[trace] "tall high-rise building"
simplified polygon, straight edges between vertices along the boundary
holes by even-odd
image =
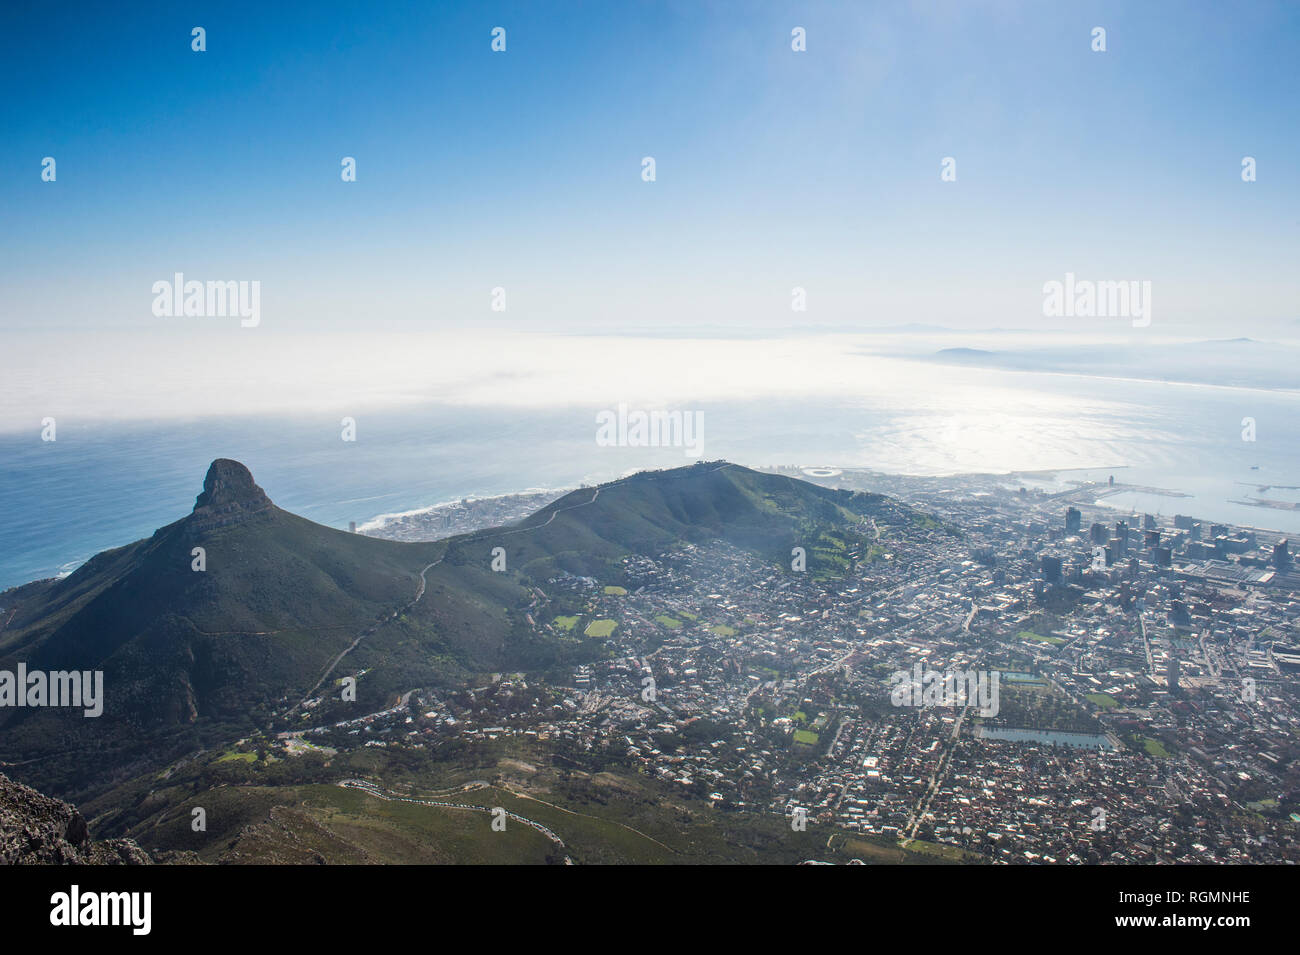
[[[1062,574],[1062,560],[1058,557],[1048,555],[1044,555],[1041,560],[1043,574],[1045,579],[1050,582],[1060,582]]]
[[[1081,528],[1081,520],[1082,516],[1080,511],[1073,507],[1068,507],[1065,513],[1065,528],[1067,533],[1077,533]]]
[[[1095,544],[1105,544],[1108,540],[1108,532],[1104,523],[1096,522],[1091,525],[1090,532],[1090,539]]]
[[[1291,558],[1288,547],[1288,540],[1284,539],[1274,545],[1273,550],[1273,562],[1275,567],[1279,570],[1285,571],[1289,569],[1291,562]]]
[[[1186,627],[1190,626],[1191,620],[1190,613],[1184,600],[1178,599],[1171,600],[1170,622],[1177,626]]]
[[[1128,529],[1127,522],[1123,521],[1118,521],[1115,526],[1115,537],[1118,542],[1118,552],[1121,556],[1127,553],[1128,541]]]
[[[1169,568],[1172,566],[1172,549],[1167,546],[1159,546],[1154,549],[1155,562],[1158,567]]]

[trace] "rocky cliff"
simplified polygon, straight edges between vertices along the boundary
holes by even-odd
[[[91,839],[86,822],[77,810],[69,804],[43,795],[0,774],[0,864],[77,864],[110,865],[152,864],[151,857],[132,840],[124,839],[97,841]]]

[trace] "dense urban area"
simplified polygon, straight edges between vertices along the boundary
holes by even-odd
[[[798,553],[782,566],[727,544],[683,545],[656,558],[628,557],[616,581],[562,575],[537,586],[527,621],[553,639],[603,639],[602,656],[559,674],[491,674],[464,691],[415,690],[386,711],[330,725],[312,725],[312,704],[301,715],[310,727],[280,734],[288,752],[361,746],[436,747],[451,739],[470,744],[519,737],[654,776],[719,809],[779,814],[802,826],[899,841],[961,861],[1003,863],[1296,862],[1300,857],[1294,760],[1300,722],[1296,693],[1300,580],[1284,535],[1175,516],[1132,514],[1098,503],[1126,485],[1077,483],[1060,492],[1004,477],[905,478],[830,469],[770,469],[832,487],[884,492],[911,506],[916,520],[883,526],[867,518],[855,543],[808,542],[832,556],[837,573],[801,571]],[[471,500],[420,516],[421,529],[460,532],[517,514],[508,499],[492,499],[479,513]],[[418,529],[406,520],[388,533],[409,540]],[[516,512],[538,506],[532,496]]]

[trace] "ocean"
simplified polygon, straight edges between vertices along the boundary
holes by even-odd
[[[0,588],[68,572],[101,550],[129,543],[190,512],[209,463],[218,456],[241,460],[278,506],[337,529],[460,498],[609,481],[637,469],[681,466],[693,462],[681,447],[605,447],[596,442],[596,414],[614,405],[572,404],[542,409],[430,404],[358,414],[356,441],[343,441],[339,414],[258,415],[116,422],[62,418],[54,442],[42,441],[37,423],[27,432],[0,435]],[[874,359],[872,375],[837,395],[766,395],[749,400],[703,401],[684,406],[703,415],[703,458],[744,464],[856,467],[891,473],[926,474],[1093,468],[1095,472],[1062,474],[1059,481],[1116,476],[1119,482],[1186,492],[1186,499],[1137,492],[1106,499],[1106,505],[1152,513],[1188,513],[1201,518],[1300,533],[1300,512],[1232,504],[1254,497],[1300,501],[1300,395],[1293,392],[941,366],[898,359]],[[1255,441],[1241,438],[1246,416],[1255,419]]]

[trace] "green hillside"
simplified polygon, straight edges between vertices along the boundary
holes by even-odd
[[[94,557],[68,578],[10,591],[4,601],[16,611],[0,645],[0,667],[11,669],[21,659],[32,670],[103,670],[105,695],[104,715],[86,720],[79,709],[11,709],[4,711],[5,759],[14,763],[37,759],[29,773],[59,792],[89,773],[129,772],[135,763],[248,729],[308,691],[329,665],[360,634],[378,627],[417,593],[420,569],[440,555],[442,546],[389,543],[322,527],[272,506],[240,464],[215,461],[204,486],[235,480],[217,500],[196,504],[193,514],[156,532],[151,538]],[[191,569],[195,547],[205,549],[206,570]],[[78,759],[40,757],[67,751],[87,751]]]
[[[707,462],[668,471],[640,473],[621,481],[569,493],[512,528],[504,529],[491,539],[506,549],[511,567],[520,567],[533,577],[544,578],[563,571],[594,576],[606,572],[610,563],[630,553],[655,553],[675,543],[726,540],[788,565],[791,547],[802,543],[810,551],[810,570],[816,569],[812,543],[814,528],[855,526],[865,515],[876,515],[888,522],[900,517],[905,510],[883,496],[830,489],[778,475],[766,474],[723,462]],[[458,554],[462,545],[452,545]]]
[[[644,474],[569,494],[516,525],[428,544],[388,542],[326,528],[276,508],[239,462],[214,460],[192,513],[143,540],[96,556],[67,578],[10,590],[2,600],[14,613],[0,640],[0,668],[103,670],[106,700],[103,717],[86,720],[78,709],[7,709],[0,714],[5,762],[18,776],[47,791],[77,799],[181,755],[255,730],[299,727],[306,714],[296,706],[320,684],[313,720],[345,719],[386,708],[413,687],[455,684],[487,671],[540,669],[590,658],[604,643],[595,635],[561,641],[526,621],[533,587],[561,573],[604,575],[626,554],[653,554],[684,541],[727,540],[788,567],[791,547],[805,544],[811,573],[838,574],[864,514],[884,523],[908,519],[906,510],[880,496],[837,491],[720,462]],[[344,702],[334,680],[359,673],[356,702]],[[490,552],[499,545],[507,552],[507,572],[493,572]],[[194,548],[205,549],[206,569],[192,569]]]

